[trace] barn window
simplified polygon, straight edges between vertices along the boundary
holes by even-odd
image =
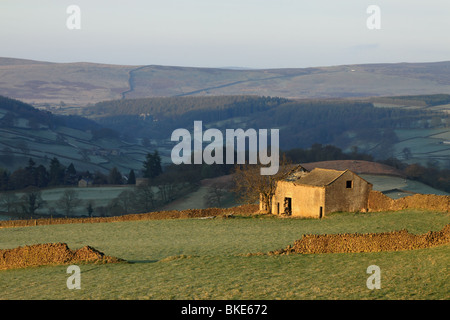
[[[353,181],[351,180],[347,180],[346,183],[346,188],[353,188]]]

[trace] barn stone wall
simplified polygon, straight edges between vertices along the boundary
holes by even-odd
[[[278,181],[277,188],[275,194],[272,200],[272,214],[284,214],[284,201],[286,196],[292,199],[291,205],[292,207],[292,216],[305,217],[311,217],[318,218],[320,213],[320,206],[324,211],[325,197],[325,188],[321,187],[308,186],[304,185],[295,185],[291,182],[283,181]],[[279,205],[279,213],[278,210],[278,203]]]
[[[372,189],[372,185],[366,182],[366,181],[350,171],[347,171],[335,181],[326,187],[326,193],[325,214],[342,211],[347,212],[367,211],[369,194]],[[351,181],[351,188],[347,188],[347,181]]]

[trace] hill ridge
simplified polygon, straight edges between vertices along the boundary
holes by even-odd
[[[61,101],[71,106],[82,106],[106,100],[149,97],[199,95],[246,95],[275,96],[298,99],[309,98],[333,98],[450,93],[450,61],[355,64],[299,68],[232,69],[200,67],[152,65],[126,65],[86,62],[78,62],[62,63],[0,57],[0,94],[21,100],[34,105],[47,104],[59,105]]]

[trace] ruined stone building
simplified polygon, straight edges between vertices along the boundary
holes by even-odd
[[[271,206],[273,214],[320,218],[332,212],[348,212],[367,211],[369,194],[372,189],[372,184],[363,179],[356,174],[349,170],[342,171],[327,169],[316,168],[311,171],[307,170],[301,166],[298,166],[289,173],[285,179],[277,181],[275,192],[272,198]]]

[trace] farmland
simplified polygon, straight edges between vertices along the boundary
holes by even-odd
[[[41,198],[46,202],[44,207],[36,211],[37,215],[48,216],[52,214],[62,214],[59,210],[58,205],[58,201],[66,190],[72,190],[76,191],[77,198],[81,199],[81,204],[76,207],[73,213],[74,216],[87,216],[86,207],[90,201],[94,205],[94,216],[98,215],[95,208],[101,207],[105,207],[122,192],[128,190],[133,190],[134,186],[122,185],[114,186],[97,186],[84,188],[72,187],[48,188],[42,189]],[[372,169],[359,175],[373,185],[373,190],[380,191],[394,199],[404,197],[416,193],[427,194],[448,195],[448,193],[433,188],[418,181],[411,180],[396,176],[385,174],[370,174],[376,170]],[[200,209],[208,207],[205,197],[215,183],[231,180],[231,176],[225,176],[212,179],[202,180],[200,186],[184,193],[181,197],[163,205],[159,210],[175,210]],[[223,190],[223,198],[219,207],[223,208],[232,207],[238,204],[232,192],[228,190]],[[6,215],[0,215],[0,220],[7,220],[11,218]],[[330,161],[330,166],[337,166],[339,162],[334,162]],[[156,196],[158,192],[158,188],[154,186],[153,191]],[[20,198],[22,193],[17,191],[16,196]],[[325,166],[326,162],[319,162],[320,166]],[[315,164],[307,164],[308,167]]]
[[[77,207],[74,213],[74,216],[87,215],[86,207],[89,201],[93,202],[95,207],[107,206],[110,201],[118,196],[123,191],[131,189],[131,187],[124,185],[126,186],[104,186],[100,187],[78,188],[54,188],[44,189],[42,192],[42,198],[46,203],[45,207],[41,210],[37,210],[37,214],[48,214],[50,208],[58,209],[58,205],[57,201],[61,198],[65,190],[72,189],[76,191],[78,198],[82,201],[81,205]],[[20,198],[20,193],[18,195]]]
[[[448,104],[448,96],[442,95],[434,95],[430,96],[389,97],[369,99],[376,108],[395,108],[405,110],[424,110],[436,112],[441,112],[440,116],[435,116],[432,121],[434,124],[438,124],[438,127],[430,128],[395,129],[394,131],[397,138],[393,145],[393,156],[402,159],[408,163],[419,163],[423,165],[430,163],[434,165],[449,166],[448,160],[450,157],[450,131],[447,126],[440,127],[442,121],[446,121],[444,115],[450,113],[450,104]],[[404,149],[409,149],[408,155]]]
[[[449,214],[412,210],[408,211],[361,214],[344,213],[333,214],[321,220],[305,219],[286,219],[269,216],[238,217],[233,218],[157,220],[88,224],[50,225],[44,226],[0,229],[0,241],[3,249],[38,243],[66,242],[72,250],[89,244],[108,255],[126,259],[128,263],[97,265],[81,264],[82,290],[69,290],[66,286],[66,266],[46,266],[2,271],[0,281],[1,299],[287,299],[448,299],[448,273],[443,271],[449,263],[449,245],[411,251],[364,253],[269,256],[265,255],[247,256],[248,253],[266,252],[286,247],[305,234],[317,234],[381,232],[405,229],[414,234],[426,233],[431,230],[439,230],[450,221]],[[366,288],[367,266],[377,264],[382,270],[381,289],[372,291]]]
[[[47,165],[52,157],[57,157],[63,164],[68,165],[72,162],[79,171],[87,170],[104,172],[115,166],[121,170],[128,172],[131,168],[140,169],[147,150],[141,146],[124,143],[119,144],[113,139],[105,139],[99,140],[93,139],[92,135],[88,135],[84,132],[76,130],[71,134],[67,134],[64,130],[65,128],[58,128],[54,130],[35,130],[27,129],[10,128],[6,129],[2,129],[2,138],[0,144],[0,156],[14,158],[2,166],[12,170],[20,166],[25,167],[27,162],[30,157],[34,159],[37,163]],[[113,153],[120,149],[120,157]]]
[[[31,157],[36,163],[48,166],[50,159],[57,157],[63,165],[68,166],[71,162],[79,171],[104,172],[116,167],[120,170],[128,172],[132,167],[136,170],[141,169],[142,162],[149,150],[138,144],[126,142],[116,134],[106,131],[94,122],[79,117],[67,116],[56,116],[50,113],[36,109],[19,101],[6,98],[0,96],[0,132],[1,136],[0,145],[0,167],[12,171],[25,166]]]
[[[63,195],[66,190],[74,190],[76,193],[76,197],[81,201],[74,209],[72,216],[87,216],[88,214],[86,207],[91,203],[94,210],[94,215],[98,215],[97,208],[101,207],[105,207],[122,192],[126,190],[132,190],[131,186],[124,185],[122,186],[103,186],[83,188],[72,187],[46,188],[41,190],[41,196],[45,203],[43,207],[36,210],[36,215],[42,216],[63,215],[60,205],[58,201]],[[5,220],[16,219],[15,214],[2,213],[0,216],[0,220]],[[15,192],[16,195],[19,199],[23,194],[23,192]]]
[[[433,188],[417,181],[391,176],[380,175],[366,174],[362,174],[361,177],[373,184],[373,190],[383,192],[387,195],[392,198],[396,198],[403,197],[415,193],[425,194],[448,195],[446,192],[439,190]]]

